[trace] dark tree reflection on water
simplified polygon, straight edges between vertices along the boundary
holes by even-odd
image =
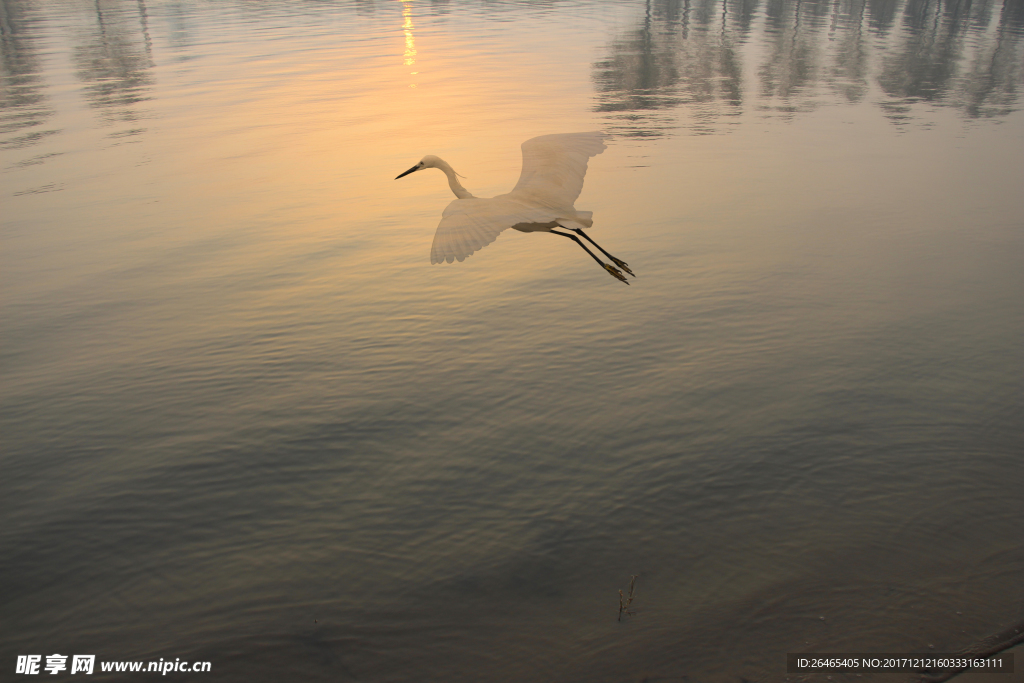
[[[605,116],[612,131],[631,136],[660,136],[682,127],[699,134],[715,133],[739,123],[743,114],[788,118],[824,105],[870,103],[897,126],[924,120],[932,107],[951,107],[970,119],[1003,117],[1019,108],[1024,30],[1024,0],[647,0],[629,26],[613,32],[604,57],[592,64],[596,110]],[[154,56],[146,0],[96,0],[76,5],[88,21],[74,25],[73,63],[85,98],[114,138],[132,137],[141,131],[154,81]],[[46,122],[53,117],[41,71],[45,48],[36,38],[40,26],[51,19],[52,9],[31,0],[0,0],[0,143],[4,148],[29,147],[57,132]],[[419,1],[417,10],[444,20],[462,11],[482,12],[489,19],[506,21],[532,13],[544,14],[560,2],[478,2],[459,5],[446,0]],[[187,52],[200,28],[193,20],[196,4],[180,1],[155,8],[170,53]],[[284,2],[223,4],[254,26],[276,21]],[[394,11],[394,3],[352,0],[330,5],[332,10],[359,16]]]
[[[648,3],[643,24],[612,43],[609,58],[595,64],[595,78],[599,95],[598,111],[605,112],[635,136],[657,135],[676,126],[674,115],[666,110],[683,105],[690,105],[698,129],[702,122],[710,125],[725,117],[739,113],[742,99],[742,69],[734,46],[743,41],[753,16],[751,0],[733,3],[733,16],[739,20],[739,26],[721,26],[722,31],[715,31],[715,21],[722,15],[715,11],[717,0],[670,0],[666,2]]]
[[[55,113],[47,101],[41,63],[42,49],[37,40],[33,28],[38,19],[34,15],[29,4],[15,0],[0,0],[0,149],[10,149],[30,146],[56,131],[40,130]]]
[[[697,133],[718,132],[746,110],[786,117],[824,105],[873,101],[894,124],[905,124],[925,115],[915,104],[954,107],[970,118],[1002,117],[1018,108],[1021,77],[1024,0],[802,0],[681,0],[648,0],[642,20],[609,43],[608,56],[594,64],[597,106],[623,135],[660,136],[682,125]],[[685,111],[690,122],[680,122],[680,111]],[[744,49],[756,42],[758,50]]]
[[[81,36],[73,54],[78,76],[85,84],[84,93],[91,106],[96,107],[105,123],[134,123],[142,117],[137,106],[150,98],[148,92],[152,84],[151,69],[153,65],[145,4],[140,0],[136,3],[95,3],[95,22],[86,34]],[[134,128],[114,135],[136,134],[143,129]]]
[[[882,89],[906,110],[906,105],[918,101],[948,103],[961,108],[971,117],[1003,116],[1013,110],[1021,77],[1020,40],[1021,35],[1020,2],[1008,2],[1003,5],[998,27],[991,36],[979,35],[988,25],[993,5],[991,0],[973,3],[967,0],[940,2],[925,0],[908,0],[904,13],[905,39],[899,49],[884,59],[879,81]],[[969,63],[963,64],[967,46],[973,42],[978,46]]]
[[[100,0],[88,6],[91,21],[79,27],[74,38],[73,61],[78,79],[84,84],[83,95],[104,126],[123,125],[110,136],[121,139],[144,131],[136,123],[146,115],[139,105],[150,98],[149,91],[153,84],[152,41],[149,34],[147,7],[144,0],[114,2]],[[28,148],[61,131],[45,126],[54,113],[48,101],[43,62],[47,51],[42,37],[48,17],[44,7],[28,0],[0,0],[0,149]],[[22,160],[19,166],[41,163],[53,153]]]

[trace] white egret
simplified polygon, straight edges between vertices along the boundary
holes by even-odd
[[[431,263],[461,261],[494,241],[503,230],[510,228],[523,232],[547,232],[572,239],[614,277],[629,284],[619,268],[634,276],[626,263],[611,255],[584,233],[582,229],[592,227],[592,212],[575,210],[574,203],[582,189],[589,158],[600,154],[606,147],[603,134],[599,132],[545,135],[528,140],[522,144],[523,162],[519,181],[511,192],[491,198],[476,198],[461,185],[456,173],[448,163],[430,154],[395,179],[426,168],[436,168],[444,172],[457,199],[451,202],[444,211],[435,235],[431,252]],[[602,261],[580,239],[580,235],[616,264],[618,268]],[[562,228],[571,232],[562,232],[555,229]]]

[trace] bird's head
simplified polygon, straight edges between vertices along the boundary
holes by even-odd
[[[421,159],[418,163],[411,168],[397,176],[395,179],[398,179],[417,171],[427,168],[433,168],[438,167],[438,163],[442,161],[440,158],[433,155],[427,155]]]

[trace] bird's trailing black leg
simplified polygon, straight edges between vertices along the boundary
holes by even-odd
[[[572,228],[572,230],[584,238],[592,244],[620,268],[628,273],[635,278],[635,274],[631,271],[626,263],[615,257],[606,251],[579,228]]]
[[[629,284],[624,275],[619,270],[612,266],[603,262],[589,249],[580,240],[576,235],[559,232],[554,230],[550,230],[551,234],[559,235],[570,239],[577,243],[582,248],[610,274],[617,279],[627,284]]]

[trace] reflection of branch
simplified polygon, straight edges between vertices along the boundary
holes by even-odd
[[[7,4],[6,2],[0,2],[0,34],[7,36],[11,35],[13,31],[8,17]]]
[[[148,30],[148,12],[144,0],[137,0],[139,11],[140,23],[145,45],[146,53],[150,60],[150,64],[147,66],[153,66],[152,59],[152,42]]]
[[[621,621],[621,617],[623,613],[631,616],[634,613],[629,610],[630,605],[636,597],[635,592],[635,582],[638,575],[631,575],[631,579],[628,596],[624,596],[621,588],[619,591],[619,610],[618,621]]]

